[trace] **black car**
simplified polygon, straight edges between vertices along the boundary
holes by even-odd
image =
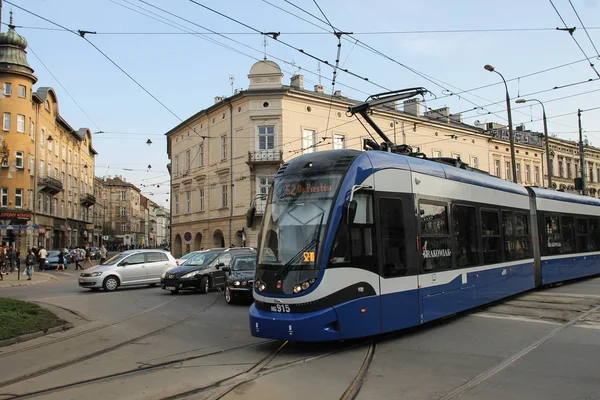
[[[188,259],[181,265],[175,268],[169,270],[161,277],[161,288],[175,294],[182,290],[188,289],[197,290],[203,294],[207,293],[211,288],[224,288],[226,285],[226,273],[223,267],[229,267],[233,256],[239,253],[250,253],[257,254],[254,250],[243,248],[229,248],[227,249],[212,249],[203,251]]]
[[[227,284],[225,288],[225,299],[228,304],[233,304],[242,299],[252,300],[253,294],[253,287],[256,264],[256,251],[248,251],[246,252],[240,252],[233,257],[229,267],[223,267],[223,269],[227,274]]]

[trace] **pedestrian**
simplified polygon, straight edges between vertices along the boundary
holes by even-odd
[[[14,265],[15,259],[15,254],[12,246],[9,246],[8,248],[7,257],[7,261],[11,275],[14,271],[14,269],[15,263]]]
[[[100,249],[100,264],[102,264],[106,261],[107,255],[107,251],[104,245],[102,245]]]
[[[40,246],[40,248],[38,252],[38,257],[39,265],[38,267],[40,272],[43,272],[45,265],[47,254],[47,252],[44,246]]]
[[[86,264],[89,264],[91,268],[93,265],[91,261],[91,251],[88,245],[86,245],[85,248],[85,260],[83,264],[84,268]]]
[[[61,249],[58,255],[58,262],[55,271],[57,271],[62,267],[63,272],[65,269],[65,253],[63,249]]]
[[[18,272],[20,272],[21,257],[20,253],[20,249],[21,248],[17,247],[15,253],[15,265],[17,269]]]
[[[4,249],[1,245],[0,247],[0,280],[4,280],[4,276],[6,267],[6,254]]]
[[[36,258],[34,253],[32,249],[29,249],[28,253],[25,260],[26,262],[26,273],[28,277],[28,280],[31,280],[33,275],[33,271],[34,267],[33,267],[36,261]]]
[[[84,259],[84,255],[83,250],[79,247],[77,247],[75,251],[74,257],[75,259],[75,270],[79,270],[77,269],[83,270],[81,263]]]

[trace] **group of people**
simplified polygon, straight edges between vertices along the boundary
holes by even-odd
[[[93,266],[91,259],[91,250],[87,244],[84,248],[80,247],[73,249],[69,252],[71,259],[63,248],[58,255],[58,260],[55,270],[57,271],[60,269],[65,270],[68,265],[71,261],[75,261],[75,270],[79,269],[83,270],[85,266]],[[18,248],[15,250],[10,246],[4,247],[0,246],[0,280],[4,280],[4,275],[8,273],[13,273],[15,269],[19,270],[21,261],[20,252]],[[47,250],[41,245],[39,249],[35,247],[28,249],[28,253],[25,259],[26,268],[24,273],[28,276],[28,280],[32,279],[34,267],[38,264],[38,271],[42,272],[45,267],[48,254]],[[107,249],[102,245],[99,250],[100,254],[100,263],[105,262],[107,255]]]

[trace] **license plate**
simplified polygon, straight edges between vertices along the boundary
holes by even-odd
[[[168,290],[174,290],[177,289],[173,286],[165,286],[165,289]]]

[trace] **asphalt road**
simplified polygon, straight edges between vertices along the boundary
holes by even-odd
[[[112,293],[94,292],[78,288],[75,271],[55,272],[58,282],[34,286],[2,289],[0,296],[35,301],[75,311],[67,314],[77,326],[73,329],[0,349],[0,399],[31,398],[54,399],[282,399],[459,399],[600,399],[600,278],[590,279],[523,295],[495,305],[418,328],[377,339],[325,344],[305,344],[263,340],[251,337],[248,330],[247,305],[228,306],[218,291],[207,294],[185,293],[175,296],[158,288],[122,289]]]

